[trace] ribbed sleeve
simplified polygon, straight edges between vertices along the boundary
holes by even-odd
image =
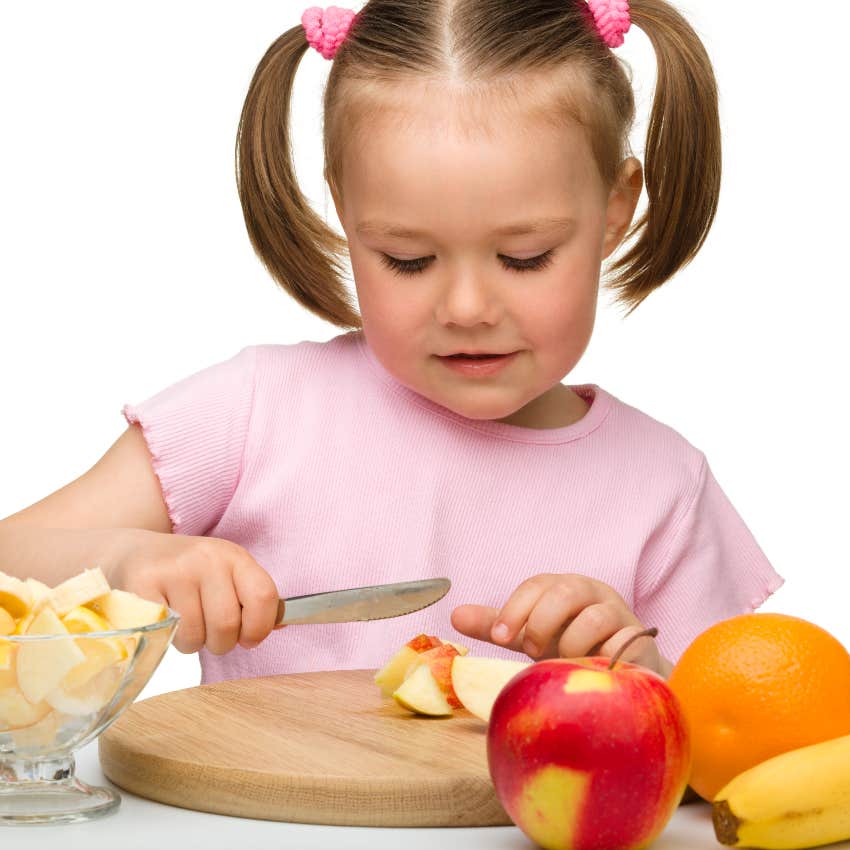
[[[703,455],[694,491],[680,509],[672,513],[667,524],[656,530],[657,544],[649,550],[649,556],[639,564],[636,580],[635,612],[644,624],[657,626],[659,631],[657,642],[663,655],[674,662],[697,635],[715,622],[759,607],[767,597],[783,584],[783,579],[776,573],[746,525],[718,484]]]
[[[128,423],[141,425],[168,510],[174,532],[189,535],[202,535],[217,523],[232,498],[240,476],[253,395],[256,349],[249,346],[231,359],[207,368],[178,382],[138,405],[125,405],[122,411]]]

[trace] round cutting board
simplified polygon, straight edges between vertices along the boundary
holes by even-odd
[[[482,826],[511,824],[495,794],[488,772],[486,753],[486,724],[462,709],[450,717],[433,718],[413,715],[379,693],[371,669],[294,674],[221,682],[163,694],[131,705],[99,739],[99,754],[104,774],[120,787],[140,796],[185,808],[242,817],[334,825],[385,826]]]

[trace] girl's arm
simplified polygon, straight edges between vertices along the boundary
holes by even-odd
[[[181,652],[195,652],[203,646],[216,655],[228,652],[238,643],[246,649],[258,645],[273,629],[278,608],[278,593],[274,581],[243,547],[224,539],[174,534],[147,445],[138,426],[130,426],[95,466],[79,478],[35,504],[0,522],[0,565],[4,571],[20,578],[32,577],[53,586],[87,568],[100,567],[112,587],[133,592],[145,598],[166,603],[182,617],[173,644]]]
[[[129,427],[88,472],[40,501],[0,521],[0,569],[19,578],[34,577],[52,587],[86,568],[100,565],[110,582],[109,565],[116,561],[117,550],[138,529],[169,534],[173,530],[146,443],[138,426]]]

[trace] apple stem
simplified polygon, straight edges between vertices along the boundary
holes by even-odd
[[[639,638],[645,636],[655,637],[658,633],[657,627],[650,627],[634,635],[622,645],[611,660],[608,670],[612,669],[626,648],[633,642]]]

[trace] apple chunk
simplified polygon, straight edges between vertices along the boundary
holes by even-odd
[[[101,710],[113,698],[124,674],[124,668],[120,665],[114,665],[101,670],[97,674],[86,681],[84,685],[75,689],[66,687],[64,683],[46,695],[45,701],[56,710],[69,715],[82,716],[94,713]]]
[[[132,593],[117,589],[113,589],[99,597],[90,601],[87,606],[107,620],[111,625],[113,629],[129,629],[143,627],[165,619],[168,613],[166,606],[160,603],[147,600]]]
[[[393,698],[403,707],[416,713],[433,716],[440,716],[451,715],[453,711],[444,694],[433,675],[429,666],[425,664],[417,667],[413,671],[393,694]]]
[[[18,687],[26,699],[34,705],[40,703],[48,693],[58,685],[70,670],[85,660],[86,656],[71,637],[65,640],[23,642],[17,652],[16,668]],[[45,607],[33,620],[27,632],[28,635],[70,635],[51,607]]]
[[[427,635],[423,633],[411,639],[375,674],[374,681],[381,689],[383,695],[390,698],[403,681],[407,672],[416,660],[419,654],[441,645],[442,641],[437,637]]]
[[[531,662],[516,661],[507,659],[463,656],[458,655],[452,661],[451,677],[455,693],[461,704],[472,714],[487,722],[496,698],[504,686],[521,670],[529,666]]]
[[[438,686],[443,693],[449,705],[453,708],[463,707],[455,692],[452,682],[452,660],[460,655],[459,651],[454,644],[445,643],[420,654],[414,663],[412,669],[408,671],[406,678],[414,673],[416,669],[422,666],[428,666]]]
[[[43,719],[51,710],[51,706],[45,702],[30,703],[18,689],[13,687],[0,691],[0,732],[19,729],[31,726]]]

